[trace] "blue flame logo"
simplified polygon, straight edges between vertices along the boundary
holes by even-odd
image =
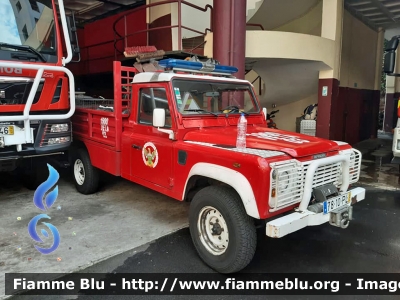
[[[59,173],[51,166],[47,164],[49,171],[49,175],[48,179],[39,186],[35,191],[33,201],[36,207],[43,211],[45,211],[51,207],[55,202],[57,198],[58,194],[58,186],[55,186],[53,190],[50,189],[58,182],[59,178]],[[36,249],[43,254],[49,254],[53,252],[58,248],[60,241],[60,236],[58,231],[56,227],[50,223],[42,222],[50,231],[54,239],[52,246],[49,248],[42,248],[36,245],[35,246]],[[32,239],[37,242],[42,243],[44,242],[39,236],[36,230],[37,225],[40,219],[52,219],[46,214],[41,214],[36,216],[29,222],[28,227],[28,231]],[[45,238],[49,238],[49,234],[44,228],[40,231]]]

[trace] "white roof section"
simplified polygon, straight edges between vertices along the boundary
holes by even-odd
[[[161,82],[170,82],[173,78],[188,79],[209,80],[216,81],[220,81],[236,83],[241,83],[250,84],[250,81],[233,78],[222,77],[206,75],[201,75],[183,74],[179,74],[171,72],[142,72],[144,73],[139,73],[134,76],[132,83],[138,83]]]

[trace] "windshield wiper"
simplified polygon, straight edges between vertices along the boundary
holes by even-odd
[[[215,116],[218,116],[218,114],[202,109],[186,109],[183,111],[194,112],[203,112],[211,114]]]
[[[17,50],[19,50],[33,53],[34,54],[38,57],[44,62],[48,62],[47,61],[43,55],[35,49],[33,47],[26,45],[16,45],[5,43],[0,43],[0,47],[5,47]]]

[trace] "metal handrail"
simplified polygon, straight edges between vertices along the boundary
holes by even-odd
[[[259,75],[250,83],[253,84],[258,80],[259,80],[259,95],[261,95],[262,91],[262,87],[261,80],[262,80],[260,76]]]
[[[193,48],[192,48],[190,52],[192,52],[198,48],[204,45],[207,41],[203,41],[203,42]]]
[[[251,82],[252,84],[259,79],[262,79],[260,78],[262,77],[258,76]]]
[[[264,31],[265,30],[263,26],[261,24],[255,23],[247,23],[246,26],[250,26],[259,27],[262,28],[260,29]]]
[[[21,65],[20,63],[10,62],[0,62],[0,66],[4,68],[20,68],[37,71],[36,75],[26,102],[24,108],[22,115],[1,116],[0,121],[4,122],[15,121],[24,121],[25,143],[31,143],[32,141],[30,122],[30,120],[40,120],[63,119],[67,119],[71,117],[75,111],[75,83],[74,78],[72,72],[68,69],[64,67],[60,66],[52,66],[40,64],[27,64]],[[36,93],[38,89],[39,83],[43,75],[44,71],[48,71],[63,72],[68,76],[69,87],[70,93],[70,108],[67,114],[49,114],[31,115],[30,112],[34,99]]]
[[[178,28],[178,42],[179,40],[178,50],[182,50],[181,39],[182,41],[182,29],[189,30],[200,34],[205,35],[207,31],[212,32],[213,28],[213,7],[208,4],[203,8],[191,3],[184,0],[166,0],[155,3],[148,4],[134,9],[121,16],[116,20],[115,20],[113,25],[114,35],[114,46],[115,50],[121,53],[123,53],[116,48],[116,43],[120,40],[125,40],[125,47],[127,47],[127,38],[135,34],[157,30],[172,28]],[[122,35],[117,31],[116,26],[123,18],[126,25],[126,17],[141,10],[160,5],[170,4],[173,3],[178,3],[178,25],[166,26],[143,30],[129,34],[126,33],[128,27],[124,26],[125,30],[125,35]],[[210,8],[210,28],[206,28],[204,33],[182,25],[181,20],[181,7],[182,3],[186,5],[201,11],[205,12]]]

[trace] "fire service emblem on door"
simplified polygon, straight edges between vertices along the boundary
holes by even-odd
[[[153,143],[149,142],[147,142],[144,146],[142,152],[142,157],[145,164],[147,166],[151,168],[155,168],[157,166],[158,162],[158,153],[156,147]]]

